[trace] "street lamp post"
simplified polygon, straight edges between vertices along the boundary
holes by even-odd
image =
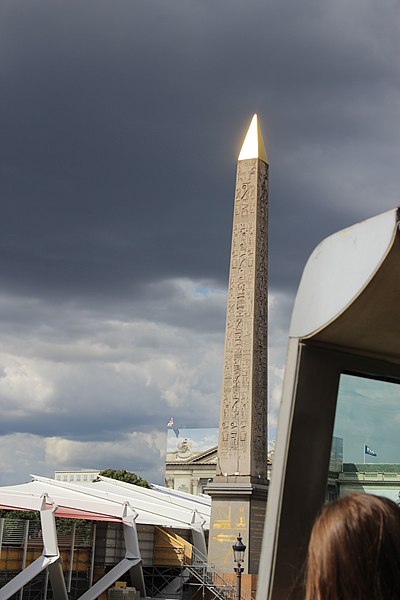
[[[236,600],[241,600],[241,577],[244,570],[242,566],[244,559],[244,555],[246,548],[242,541],[241,536],[239,532],[236,543],[232,546],[234,557],[234,561],[236,564],[234,570],[237,576],[236,579]]]

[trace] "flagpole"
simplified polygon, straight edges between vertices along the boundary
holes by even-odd
[[[171,417],[168,422],[166,426],[166,434],[165,455],[165,459],[164,480],[164,485],[169,488],[167,481],[167,462],[168,444],[169,430],[174,427],[174,417]]]
[[[365,446],[366,446],[364,442],[363,451],[363,460],[365,466]]]
[[[168,427],[166,427],[165,430],[165,445],[164,472],[164,486],[168,487],[167,480],[167,470],[166,472],[167,466],[167,462],[168,442]]]

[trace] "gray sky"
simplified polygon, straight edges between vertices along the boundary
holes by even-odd
[[[166,424],[172,415],[180,427],[215,427],[218,423],[226,297],[236,159],[252,114],[258,112],[270,160],[270,396],[271,426],[275,425],[292,302],[304,263],[314,246],[328,234],[399,204],[400,123],[398,5],[395,1],[351,0],[245,0],[1,0],[0,5],[0,336],[0,484],[25,481],[29,473],[52,474],[53,469],[125,467],[157,482],[161,481]]]

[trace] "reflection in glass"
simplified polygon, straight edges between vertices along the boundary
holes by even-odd
[[[332,442],[331,454],[330,459],[329,470],[335,472],[340,473],[343,469],[343,438],[338,437],[334,435]]]
[[[353,491],[367,492],[388,497],[400,503],[400,387],[398,383],[366,378],[352,375],[341,374],[339,387],[326,497],[329,501]]]
[[[344,462],[362,463],[367,462],[378,463],[400,463],[400,446],[399,442],[400,420],[400,389],[399,384],[380,380],[342,374],[340,380],[335,422],[334,429],[334,436],[343,438],[343,458]],[[366,445],[376,456],[371,453],[365,452]]]

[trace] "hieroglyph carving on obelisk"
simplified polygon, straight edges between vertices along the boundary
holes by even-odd
[[[267,272],[267,249],[268,161],[256,115],[254,115],[238,159],[228,297],[220,422],[217,477],[239,476],[243,479],[255,480],[259,483],[265,483],[267,476],[267,309],[268,305]]]

